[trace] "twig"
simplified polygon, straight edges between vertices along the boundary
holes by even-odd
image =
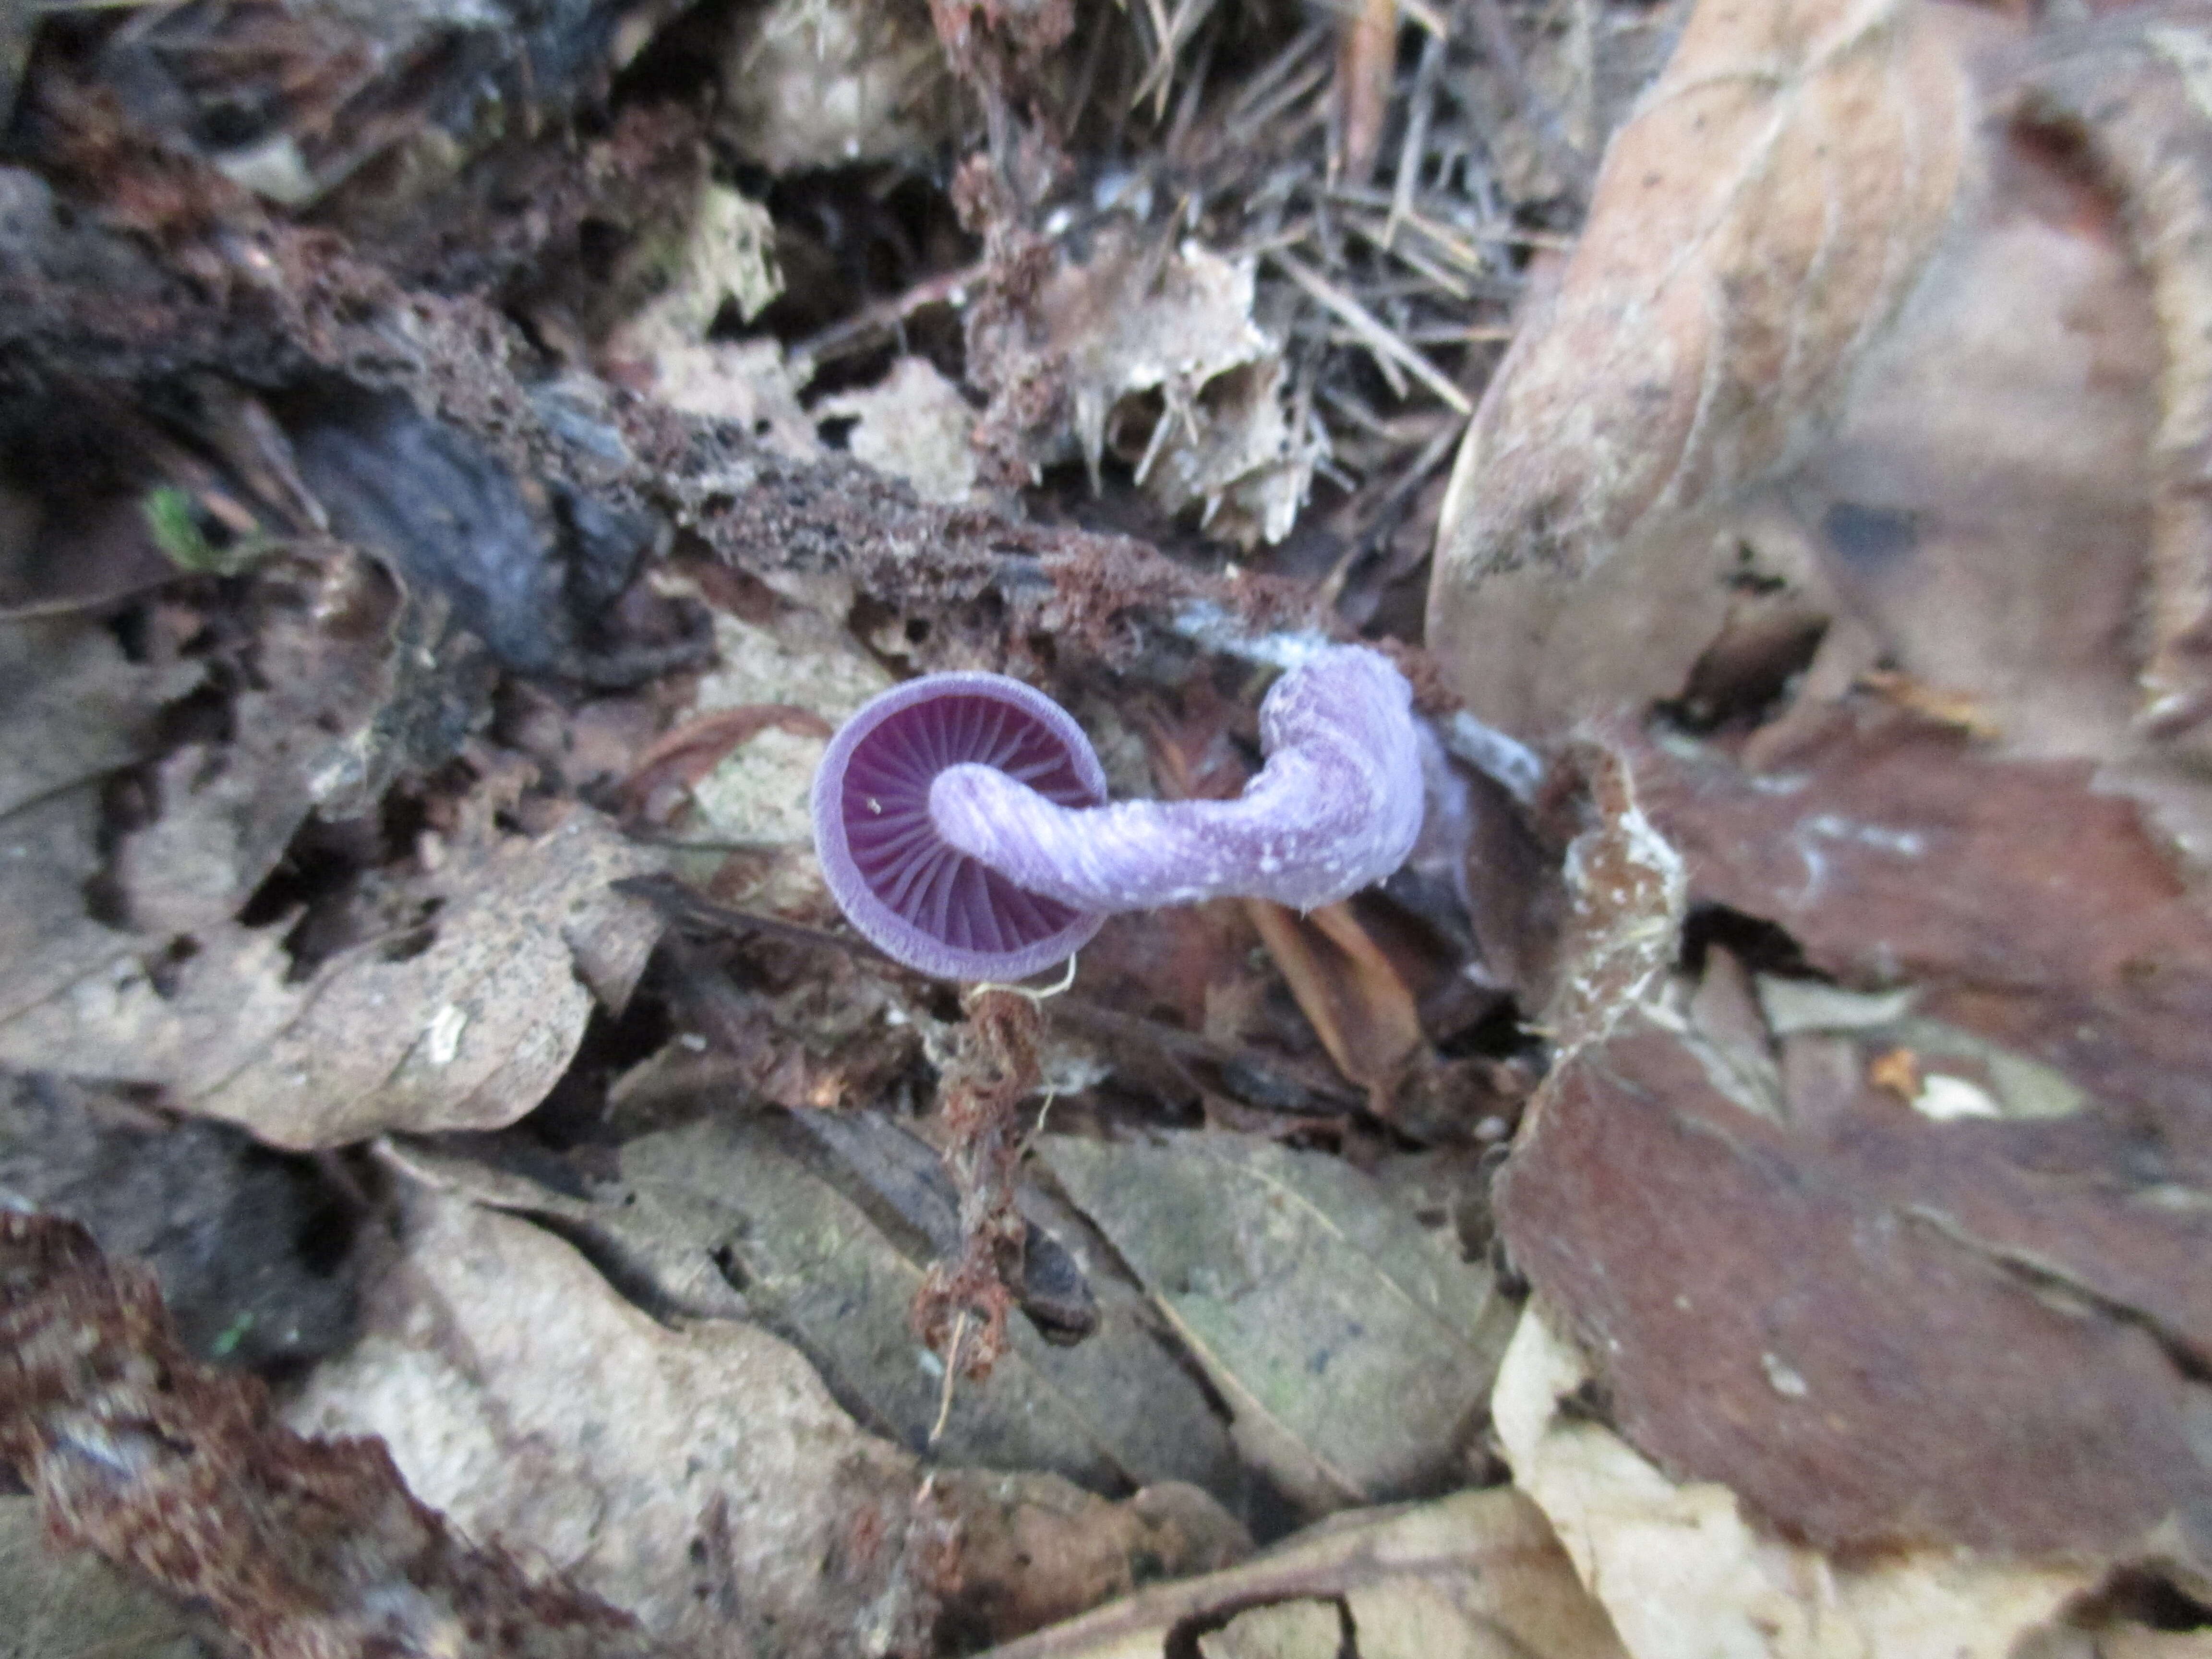
[[[1438,398],[1462,416],[1472,414],[1473,404],[1453,381],[1419,351],[1411,347],[1360,303],[1288,252],[1277,249],[1267,256],[1297,285],[1347,325],[1379,359],[1387,357],[1423,382]]]
[[[1447,36],[1433,30],[1424,44],[1409,101],[1407,125],[1394,185],[1391,209],[1382,234],[1382,246],[1391,250],[1397,226],[1412,212],[1431,120],[1435,95],[1446,54]]]
[[[902,324],[916,311],[932,304],[953,301],[961,290],[978,283],[988,272],[988,260],[931,278],[892,298],[871,306],[799,343],[789,354],[793,361],[819,361],[839,355],[866,335]]]

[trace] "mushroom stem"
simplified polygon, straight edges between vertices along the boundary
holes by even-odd
[[[1390,873],[1405,860],[1419,833],[1424,807],[1423,781],[1408,684],[1385,657],[1363,647],[1331,647],[1284,676],[1269,692],[1260,714],[1267,764],[1237,800],[1138,801],[1075,810],[1053,803],[1005,773],[986,765],[958,764],[939,773],[929,787],[929,815],[944,840],[1026,890],[1089,912],[1115,912],[1234,896],[1264,897],[1303,910],[1337,901]]]

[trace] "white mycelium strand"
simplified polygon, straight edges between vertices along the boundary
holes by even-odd
[[[1390,873],[1404,862],[1420,830],[1425,792],[1408,684],[1385,657],[1363,647],[1335,647],[1322,651],[1277,681],[1260,710],[1267,765],[1235,801],[1127,802],[1084,810],[1059,806],[994,768],[966,763],[941,772],[930,787],[929,813],[944,839],[1024,889],[1086,911],[1123,911],[1234,895],[1267,898],[1303,910],[1337,901]]]

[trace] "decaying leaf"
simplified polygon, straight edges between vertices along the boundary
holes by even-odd
[[[0,1027],[0,1055],[16,1066],[162,1085],[189,1111],[234,1121],[274,1145],[303,1148],[342,1144],[393,1127],[489,1127],[512,1121],[539,1102],[567,1066],[594,1000],[619,1007],[642,969],[660,924],[647,907],[610,892],[610,883],[653,866],[651,855],[623,841],[595,815],[580,809],[564,825],[533,842],[491,831],[455,846],[422,887],[435,912],[398,934],[344,951],[305,981],[292,983],[280,927],[208,929],[180,959],[144,958],[125,948],[19,1010]]]
[[[1691,902],[1719,904],[1784,927],[1814,967],[1857,989],[1917,987],[1921,1012],[1981,1033],[2053,1067],[2105,1104],[2112,1131],[2051,1129],[2075,1157],[2150,1172],[2105,1136],[2125,1123],[2155,1135],[2173,1179],[2197,1182],[2212,1139],[2202,1080],[2212,1062],[2212,918],[2134,802],[2095,791],[2088,763],[2004,761],[1955,728],[1861,703],[1829,713],[1763,769],[1733,765],[1712,750],[1644,751],[1635,763],[1640,793],[1656,828],[1684,859]]]
[[[196,664],[161,670],[129,664],[108,632],[81,618],[13,621],[0,629],[0,1023],[32,1008],[81,975],[97,970],[130,948],[130,937],[88,915],[87,890],[100,873],[101,784],[108,774],[155,752],[155,716],[162,704],[191,688],[202,673]]]
[[[975,489],[979,472],[970,437],[976,415],[957,390],[927,358],[910,356],[899,358],[882,381],[868,388],[823,399],[814,412],[817,421],[847,419],[854,422],[845,444],[848,453],[879,471],[906,480],[927,500],[953,502],[967,500]]]
[[[1304,915],[1266,901],[1245,900],[1243,907],[1339,1071],[1349,1080],[1367,1089],[1376,1109],[1388,1115],[1390,1094],[1426,1043],[1413,999],[1405,981],[1364,928],[1349,904],[1334,904]]]
[[[1341,1515],[1285,1540],[1239,1568],[1147,1591],[1034,1637],[993,1650],[987,1659],[1160,1659],[1195,1650],[1207,1659],[1620,1659],[1624,1651],[1604,1613],[1576,1581],[1572,1566],[1539,1511],[1519,1492],[1509,1488],[1460,1493],[1435,1502]]]
[[[176,1596],[206,1608],[254,1658],[369,1650],[380,1642],[424,1651],[469,1651],[525,1659],[645,1659],[661,1651],[624,1614],[545,1574],[529,1575],[496,1547],[465,1545],[402,1484],[385,1449],[372,1440],[307,1440],[282,1425],[257,1380],[198,1365],[178,1346],[149,1274],[106,1262],[80,1227],[56,1218],[0,1212],[0,1456],[32,1487],[50,1544],[94,1550]]]
[[[635,1616],[656,1635],[702,1653],[746,1653],[773,1632],[777,1653],[842,1653],[857,1629],[874,1652],[903,1651],[930,1613],[927,1574],[909,1577],[904,1552],[922,1546],[929,1521],[916,1513],[911,1462],[854,1428],[798,1355],[761,1331],[722,1321],[671,1332],[621,1302],[575,1251],[532,1224],[426,1193],[411,1203],[404,1261],[379,1291],[362,1339],[348,1358],[320,1370],[292,1411],[292,1421],[312,1431],[381,1435],[411,1488],[471,1535],[529,1552]]]
[[[734,305],[741,319],[750,320],[780,294],[783,284],[774,259],[775,228],[766,208],[731,187],[709,182],[702,185],[696,210],[674,235],[631,250],[622,279],[644,289],[652,297],[614,331],[605,349],[617,361],[649,361],[668,348],[702,345],[724,305]]]
[[[1988,147],[1982,184],[1961,205],[1974,216],[1936,260],[1892,329],[1871,348],[1832,434],[1784,485],[1791,525],[1752,539],[1771,548],[1800,538],[1812,548],[1832,584],[1838,609],[1871,635],[1864,644],[1838,639],[1869,670],[1877,657],[1941,696],[2021,755],[2109,757],[2130,746],[2149,543],[2157,380],[2162,350],[2153,299],[2107,202],[2091,181],[2053,162],[2051,149],[2016,143]]]
[[[2186,8],[2144,8],[2045,42],[2017,89],[2027,119],[2087,142],[2098,170],[2121,198],[2128,249],[2142,269],[2160,330],[2156,435],[2148,450],[2150,638],[2142,677],[2146,723],[2155,736],[2190,733],[2212,708],[2212,527],[2203,507],[2208,436],[2212,436],[2212,354],[2206,349],[2206,325],[2212,320],[2212,268],[2205,255],[2212,211],[2203,164],[2212,148],[2212,36],[2202,17]],[[2191,748],[2202,757],[2202,732]]]
[[[892,0],[781,0],[743,16],[722,64],[726,98],[722,128],[740,152],[775,173],[891,161],[933,160],[954,137],[958,112],[954,82],[925,11]]]
[[[1800,570],[1740,569],[1737,540],[1716,538],[1715,513],[1800,453],[1840,400],[1854,363],[1905,298],[1950,218],[1972,111],[1964,53],[2000,27],[1992,14],[1916,0],[1818,0],[1756,9],[1708,0],[1694,10],[1667,70],[1613,140],[1594,192],[1589,226],[1548,295],[1534,304],[1468,430],[1443,508],[1428,634],[1476,715],[1515,732],[1550,731],[1620,699],[1674,695],[1725,621],[1735,577],[1802,583]]]
[[[1279,541],[1289,532],[1320,453],[1314,436],[1294,428],[1285,401],[1281,345],[1252,319],[1255,267],[1249,259],[1235,263],[1191,241],[1174,246],[1115,218],[1097,227],[1084,258],[1044,250],[1051,269],[1030,281],[1016,319],[970,340],[969,378],[994,394],[986,428],[1012,427],[1027,470],[1079,454],[1094,474],[1109,445],[1134,465],[1136,478],[1170,514],[1195,507],[1212,534],[1242,542]]]
[[[35,1498],[0,1496],[0,1607],[8,1620],[3,1651],[9,1659],[207,1659],[210,1652],[179,1609],[89,1553],[64,1554],[46,1547]]]
[[[172,1121],[132,1105],[123,1091],[89,1088],[58,1077],[0,1073],[0,1208],[40,1211],[82,1224],[107,1254],[143,1262],[155,1273],[181,1342],[195,1355],[256,1367],[305,1364],[347,1346],[354,1332],[356,1261],[348,1249],[352,1229],[344,1192],[302,1161],[276,1158],[232,1127],[197,1121]],[[303,1260],[301,1240],[315,1240],[316,1259]]]
[[[957,1241],[950,1186],[927,1214],[899,1188],[897,1169],[823,1158],[808,1133],[764,1115],[643,1136],[623,1149],[621,1181],[592,1206],[550,1211],[566,1227],[603,1240],[602,1255],[627,1262],[680,1310],[699,1305],[695,1286],[742,1286],[738,1304],[750,1316],[805,1352],[840,1401],[862,1421],[917,1452],[927,1443],[941,1407],[943,1365],[914,1338],[909,1313],[928,1263]],[[1098,1490],[1182,1480],[1233,1498],[1237,1476],[1224,1425],[1158,1331],[1142,1299],[1079,1234],[1067,1237],[1097,1303],[1093,1329],[1073,1347],[1048,1340],[1026,1316],[1009,1322],[1009,1346],[988,1379],[957,1389],[935,1449],[941,1457],[992,1468],[1052,1470]]]
[[[182,744],[161,757],[150,781],[155,816],[121,838],[111,878],[132,925],[148,934],[195,934],[233,920],[274,868],[311,811],[334,821],[369,812],[397,777],[432,769],[457,750],[483,716],[493,669],[482,649],[453,626],[443,599],[404,593],[372,560],[347,548],[331,548],[313,557],[271,557],[259,567],[247,601],[253,632],[250,671],[231,689],[223,739]]]
[[[1946,1548],[1917,1549],[1856,1562],[1831,1560],[1757,1529],[1725,1486],[1669,1479],[1613,1432],[1575,1407],[1593,1373],[1580,1354],[1551,1328],[1540,1300],[1525,1313],[1500,1369],[1492,1415],[1520,1488],[1550,1517],[1582,1581],[1603,1606],[1633,1659],[1698,1659],[1717,1653],[1773,1659],[1850,1659],[1858,1655],[1942,1654],[1954,1659],[2005,1659],[2095,1579],[2077,1565],[2020,1564],[1978,1558]]]
[[[1452,1479],[1510,1319],[1484,1270],[1400,1213],[1379,1188],[1339,1159],[1286,1150],[1255,1137],[1177,1134],[1154,1144],[1110,1145],[1063,1136],[1046,1137],[1040,1152],[1064,1188],[1132,1267],[1231,1405],[1238,1445],[1312,1514],[1432,1486]]]
[[[382,1433],[415,1490],[444,1504],[459,1525],[562,1567],[689,1653],[907,1656],[926,1651],[939,1618],[987,1640],[1013,1634],[1129,1588],[1141,1562],[1175,1570],[1210,1565],[1238,1553],[1238,1529],[1195,1490],[1154,1487],[1117,1506],[1050,1476],[923,1471],[910,1455],[854,1427],[799,1353],[753,1325],[712,1317],[665,1328],[618,1297],[574,1249],[532,1224],[424,1189],[410,1199],[404,1250],[356,1351],[318,1373],[294,1411],[299,1422]]]
[[[719,610],[714,616],[720,665],[700,678],[694,703],[694,718],[704,720],[739,709],[771,707],[794,711],[797,718],[764,722],[720,759],[691,788],[706,833],[714,837],[784,846],[798,850],[807,871],[803,879],[796,872],[780,890],[821,890],[811,864],[811,829],[805,800],[830,731],[890,682],[882,667],[855,646],[849,635],[813,611],[787,605],[766,621],[753,622]]]
[[[2197,1266],[2207,1247],[2202,1000],[2212,993],[2212,926],[2130,801],[2090,793],[2085,764],[1999,760],[1956,730],[1882,708],[1838,715],[1765,774],[1685,744],[1636,755],[1637,789],[1654,827],[1679,854],[1688,901],[1787,928],[1808,961],[1850,988],[1765,977],[1753,989],[1727,949],[1707,947],[1701,984],[1653,985],[1603,1046],[1567,1057],[1547,1081],[1499,1189],[1499,1218],[1516,1261],[1592,1352],[1621,1434],[1673,1474],[1726,1484],[1759,1516],[1821,1550],[1959,1546],[1999,1553],[2121,1559],[2149,1549],[2201,1572],[2212,1553],[2212,1468],[2196,1445],[2212,1314]]]

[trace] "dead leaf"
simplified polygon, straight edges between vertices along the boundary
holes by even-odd
[[[191,1622],[177,1608],[87,1551],[65,1554],[46,1546],[37,1500],[29,1497],[0,1497],[0,1607],[8,1614],[7,1659],[205,1659],[209,1650],[195,1636]]]
[[[813,411],[817,422],[846,418],[854,423],[843,447],[857,459],[911,484],[925,500],[958,503],[975,493],[979,472],[970,435],[977,416],[957,390],[927,358],[910,356],[897,359],[882,381],[862,391],[845,392],[823,400]]]
[[[879,0],[782,0],[741,19],[722,61],[722,129],[740,152],[775,174],[894,161],[926,164],[955,140],[958,116],[956,88],[933,29],[919,9]]]
[[[2112,758],[2130,749],[2143,653],[2136,635],[2151,571],[2161,331],[2153,299],[2109,198],[2061,146],[2014,140],[1984,146],[1981,183],[1960,204],[1968,216],[1886,337],[1870,349],[1832,434],[1782,487],[1796,524],[1816,549],[1842,608],[1873,634],[1873,650],[1908,678],[1885,684],[1934,714],[1945,703],[2024,756]]]
[[[1510,1488],[1461,1493],[1430,1503],[1341,1515],[1284,1540],[1244,1565],[1184,1583],[1159,1586],[1059,1627],[992,1650],[986,1659],[1161,1659],[1196,1648],[1203,1655],[1271,1655],[1282,1650],[1253,1645],[1274,1638],[1326,1635],[1317,1659],[1486,1659],[1510,1655],[1540,1659],[1622,1659],[1623,1650],[1602,1611],[1576,1583],[1572,1567],[1535,1506]],[[1243,1626],[1233,1644],[1204,1644]]]
[[[695,1263],[724,1262],[742,1285],[751,1316],[805,1350],[848,1407],[911,1449],[921,1449],[939,1410],[942,1368],[913,1337],[908,1315],[928,1262],[950,1241],[912,1237],[913,1221],[888,1229],[870,1219],[890,1195],[866,1192],[848,1195],[811,1168],[805,1141],[756,1120],[702,1124],[632,1142],[623,1152],[623,1189],[646,1215],[683,1239]],[[1019,1316],[1009,1322],[1009,1348],[988,1381],[957,1388],[937,1452],[946,1459],[1054,1471],[1097,1489],[1182,1480],[1234,1498],[1235,1466],[1224,1425],[1153,1327],[1148,1309],[1087,1238],[1063,1234],[1060,1243],[1089,1262],[1085,1276],[1098,1302],[1096,1330],[1075,1346],[1055,1346]]]
[[[1693,1481],[1676,1483],[1578,1406],[1594,1373],[1583,1358],[1553,1331],[1540,1300],[1525,1313],[1500,1370],[1492,1414],[1519,1486],[1551,1517],[1581,1579],[1603,1605],[1633,1659],[1702,1659],[1717,1652],[1780,1659],[1852,1659],[1862,1655],[1945,1655],[1948,1659],[2007,1659],[2095,1578],[2077,1565],[2016,1564],[1939,1548],[1910,1551],[1862,1561],[1832,1560],[1756,1529],[1726,1486]]]
[[[1047,1475],[922,1469],[911,1455],[855,1428],[798,1352],[753,1325],[711,1317],[665,1328],[619,1298],[576,1251],[539,1227],[425,1190],[410,1199],[404,1252],[353,1354],[316,1372],[293,1412],[296,1421],[382,1433],[415,1490],[444,1504],[458,1525],[559,1565],[689,1653],[921,1656],[938,1623],[994,1640],[1128,1588],[1143,1563],[1169,1572],[1214,1564],[1240,1548],[1236,1525],[1194,1489],[1151,1488],[1117,1505]]]
[[[472,1538],[504,1540],[635,1614],[655,1636],[702,1654],[748,1654],[774,1632],[775,1651],[796,1656],[847,1652],[854,1630],[872,1631],[875,1651],[903,1651],[926,1608],[927,1586],[907,1582],[902,1559],[917,1517],[911,1460],[855,1430],[796,1353],[751,1327],[715,1320],[671,1332],[622,1303],[571,1248],[529,1224],[424,1193],[410,1201],[404,1259],[380,1290],[356,1349],[315,1373],[289,1416],[311,1432],[381,1435],[411,1488]]]
[[[357,1261],[351,1252],[357,1215],[344,1188],[301,1161],[276,1158],[231,1126],[170,1120],[131,1103],[123,1091],[82,1087],[61,1078],[0,1073],[0,1207],[64,1216],[88,1228],[106,1254],[143,1262],[156,1273],[182,1343],[198,1357],[252,1367],[303,1366],[350,1343],[354,1329]],[[314,1260],[304,1259],[303,1239],[314,1240]]]
[[[2211,39],[2202,18],[2185,9],[2147,8],[2048,41],[2017,90],[2027,119],[2086,138],[2098,169],[2123,200],[2122,230],[2148,283],[2164,350],[2157,371],[2157,432],[2145,455],[2148,471],[2150,638],[2142,675],[2146,722],[2155,735],[2179,735],[2199,726],[2212,708],[2212,531],[2202,500],[2212,416],[2212,354],[2206,351],[2206,324],[2212,319],[2212,271],[2202,246],[2212,218],[2203,162],[2212,149]]]
[[[2212,920],[2133,801],[2094,791],[2089,763],[2004,761],[1951,728],[1879,708],[1843,708],[1803,726],[1797,742],[1760,772],[1736,767],[1710,749],[1638,753],[1637,784],[1656,831],[1681,854],[1692,903],[1717,903],[1784,927],[1814,967],[1857,989],[1918,987],[1920,1011],[1988,1036],[2051,1066],[2104,1102],[2114,1118],[2154,1129],[2171,1158],[2192,1163],[2212,1149],[2200,1083],[2212,1062]],[[2093,1155],[2126,1160],[2116,1146]]]
[[[1345,1614],[1334,1601],[1304,1599],[1272,1603],[1234,1616],[1218,1630],[1200,1635],[1197,1644],[1201,1659],[1336,1659],[1344,1645]]]
[[[161,705],[185,694],[202,678],[198,664],[143,665],[128,661],[110,630],[85,617],[59,617],[0,620],[0,819],[89,782],[145,756],[155,746],[155,717]]]
[[[151,779],[156,817],[121,837],[112,876],[131,925],[149,934],[194,934],[232,921],[270,875],[311,811],[331,822],[371,812],[397,777],[427,772],[452,757],[483,715],[492,668],[481,647],[453,629],[443,601],[406,595],[366,556],[335,546],[309,557],[272,556],[261,563],[245,605],[252,631],[250,674],[225,664],[236,683],[228,704],[223,739],[181,744],[161,757]]]
[[[1391,1092],[1427,1045],[1412,994],[1387,957],[1364,931],[1348,903],[1328,906],[1304,916],[1280,905],[1246,899],[1243,907],[1334,1064],[1347,1079],[1367,1089],[1376,1110],[1387,1116]]]
[[[2022,1555],[2125,1556],[2178,1521],[2185,1553],[2212,1485],[2188,1437],[2197,1391],[2169,1355],[2198,1351],[2204,1316],[2190,1266],[2206,1247],[2204,1223],[2187,1207],[2160,1209],[2036,1168],[2038,1124],[1945,1124],[1905,1110],[1848,1067],[1840,1098],[1821,1099],[1800,1080],[1777,1121],[1747,1109],[1664,1012],[1632,1013],[1607,1046],[1568,1063],[1548,1084],[1498,1193],[1500,1221],[1516,1263],[1603,1360],[1602,1381],[1623,1435],[1673,1473],[1732,1487],[1754,1514],[1822,1549],[1952,1546]]]
[[[687,791],[724,761],[732,751],[773,727],[791,736],[827,741],[833,731],[819,715],[787,705],[768,704],[711,711],[681,723],[647,745],[620,788],[626,810],[634,814],[644,811],[660,792],[672,787]]]
[[[1568,1056],[1547,1081],[1500,1188],[1501,1222],[1517,1262],[1597,1353],[1623,1434],[1674,1473],[1727,1483],[1759,1514],[1820,1548],[1954,1542],[1990,1551],[2125,1553],[2169,1525],[2180,1558],[2201,1562],[2212,1470],[2189,1450],[2196,1355],[2212,1352],[2212,1312],[2192,1264],[2207,1245],[2198,1192],[2207,1145],[2198,1003],[2212,991],[2212,926],[2131,802],[2089,790],[2087,764],[1999,760],[1956,730],[1877,707],[1830,714],[1765,774],[1741,769],[1711,744],[1632,750],[1637,791],[1692,906],[1783,927],[1807,960],[1851,989],[1763,977],[1757,1007],[1729,1018],[1712,995],[1728,953],[1711,949],[1698,991],[1650,983],[1604,1046]],[[1925,1071],[1907,1112],[1874,1074],[1880,1058],[1906,1046]]]
[[[392,1127],[489,1127],[512,1121],[538,1103],[567,1067],[594,1000],[618,1008],[641,970],[660,925],[648,907],[610,892],[611,881],[654,867],[654,860],[580,808],[564,826],[534,842],[498,836],[453,848],[448,863],[422,887],[441,904],[416,930],[343,952],[305,981],[291,983],[280,927],[208,929],[180,961],[145,961],[125,949],[21,1007],[0,1027],[0,1054],[9,1064],[165,1086],[187,1110],[236,1122],[271,1145],[302,1148],[344,1144]]]
[[[970,1586],[958,1613],[958,1641],[977,1633],[988,1639],[1006,1639],[1089,1610],[1154,1579],[1220,1570],[1250,1554],[1250,1539],[1216,1504],[1196,1488],[1172,1481],[1144,1487],[1121,1504],[1109,1504],[1056,1476],[1031,1474],[994,1476],[974,1471],[954,1474],[945,1484],[964,1518],[961,1568]]]
[[[149,1273],[108,1263],[75,1223],[0,1212],[0,1455],[32,1488],[51,1543],[94,1549],[185,1601],[206,1607],[246,1651],[260,1656],[368,1651],[378,1642],[425,1651],[466,1651],[533,1659],[647,1659],[662,1653],[623,1614],[547,1574],[530,1574],[493,1545],[465,1546],[402,1484],[384,1448],[371,1440],[306,1440],[282,1425],[257,1379],[197,1364],[178,1346]]]
[[[1803,568],[1739,570],[1738,541],[1717,538],[1714,514],[1796,456],[1840,401],[1852,367],[1904,300],[1950,219],[1972,104],[1963,52],[1999,27],[1992,14],[1916,0],[1810,0],[1759,9],[1707,0],[1694,10],[1667,69],[1612,140],[1582,239],[1551,292],[1534,302],[1469,430],[1443,510],[1427,635],[1477,716],[1513,732],[1548,732],[1622,699],[1674,696],[1725,623],[1735,576],[1806,592]]]
[[[104,819],[100,787],[108,775],[155,752],[158,709],[200,680],[198,665],[140,665],[130,664],[108,631],[82,618],[14,619],[0,626],[0,1023],[36,1006],[80,975],[96,971],[131,951],[132,938],[88,915],[88,894],[105,871],[99,836]]]
[[[1052,461],[1079,455],[1096,474],[1109,443],[1134,465],[1136,479],[1171,514],[1195,507],[1212,534],[1246,544],[1279,541],[1290,530],[1321,453],[1317,438],[1293,428],[1285,408],[1281,345],[1252,319],[1255,270],[1252,260],[1231,261],[1191,241],[1176,246],[1115,217],[1097,226],[1081,261],[1057,245],[1039,244],[1031,256],[1044,270],[1002,276],[1016,290],[1004,320],[972,320],[969,378],[994,394],[978,441],[988,449],[995,434],[1006,434],[1020,470],[1032,474]]]
[[[1401,1215],[1374,1183],[1337,1158],[1289,1151],[1255,1137],[1208,1133],[1169,1135],[1157,1144],[1113,1145],[1049,1135],[1038,1150],[1069,1194],[1129,1263],[1231,1406],[1239,1449],[1314,1514],[1449,1480],[1488,1378],[1508,1319],[1486,1273]],[[1350,1401],[1389,1402],[1388,1408],[1346,1409]]]

